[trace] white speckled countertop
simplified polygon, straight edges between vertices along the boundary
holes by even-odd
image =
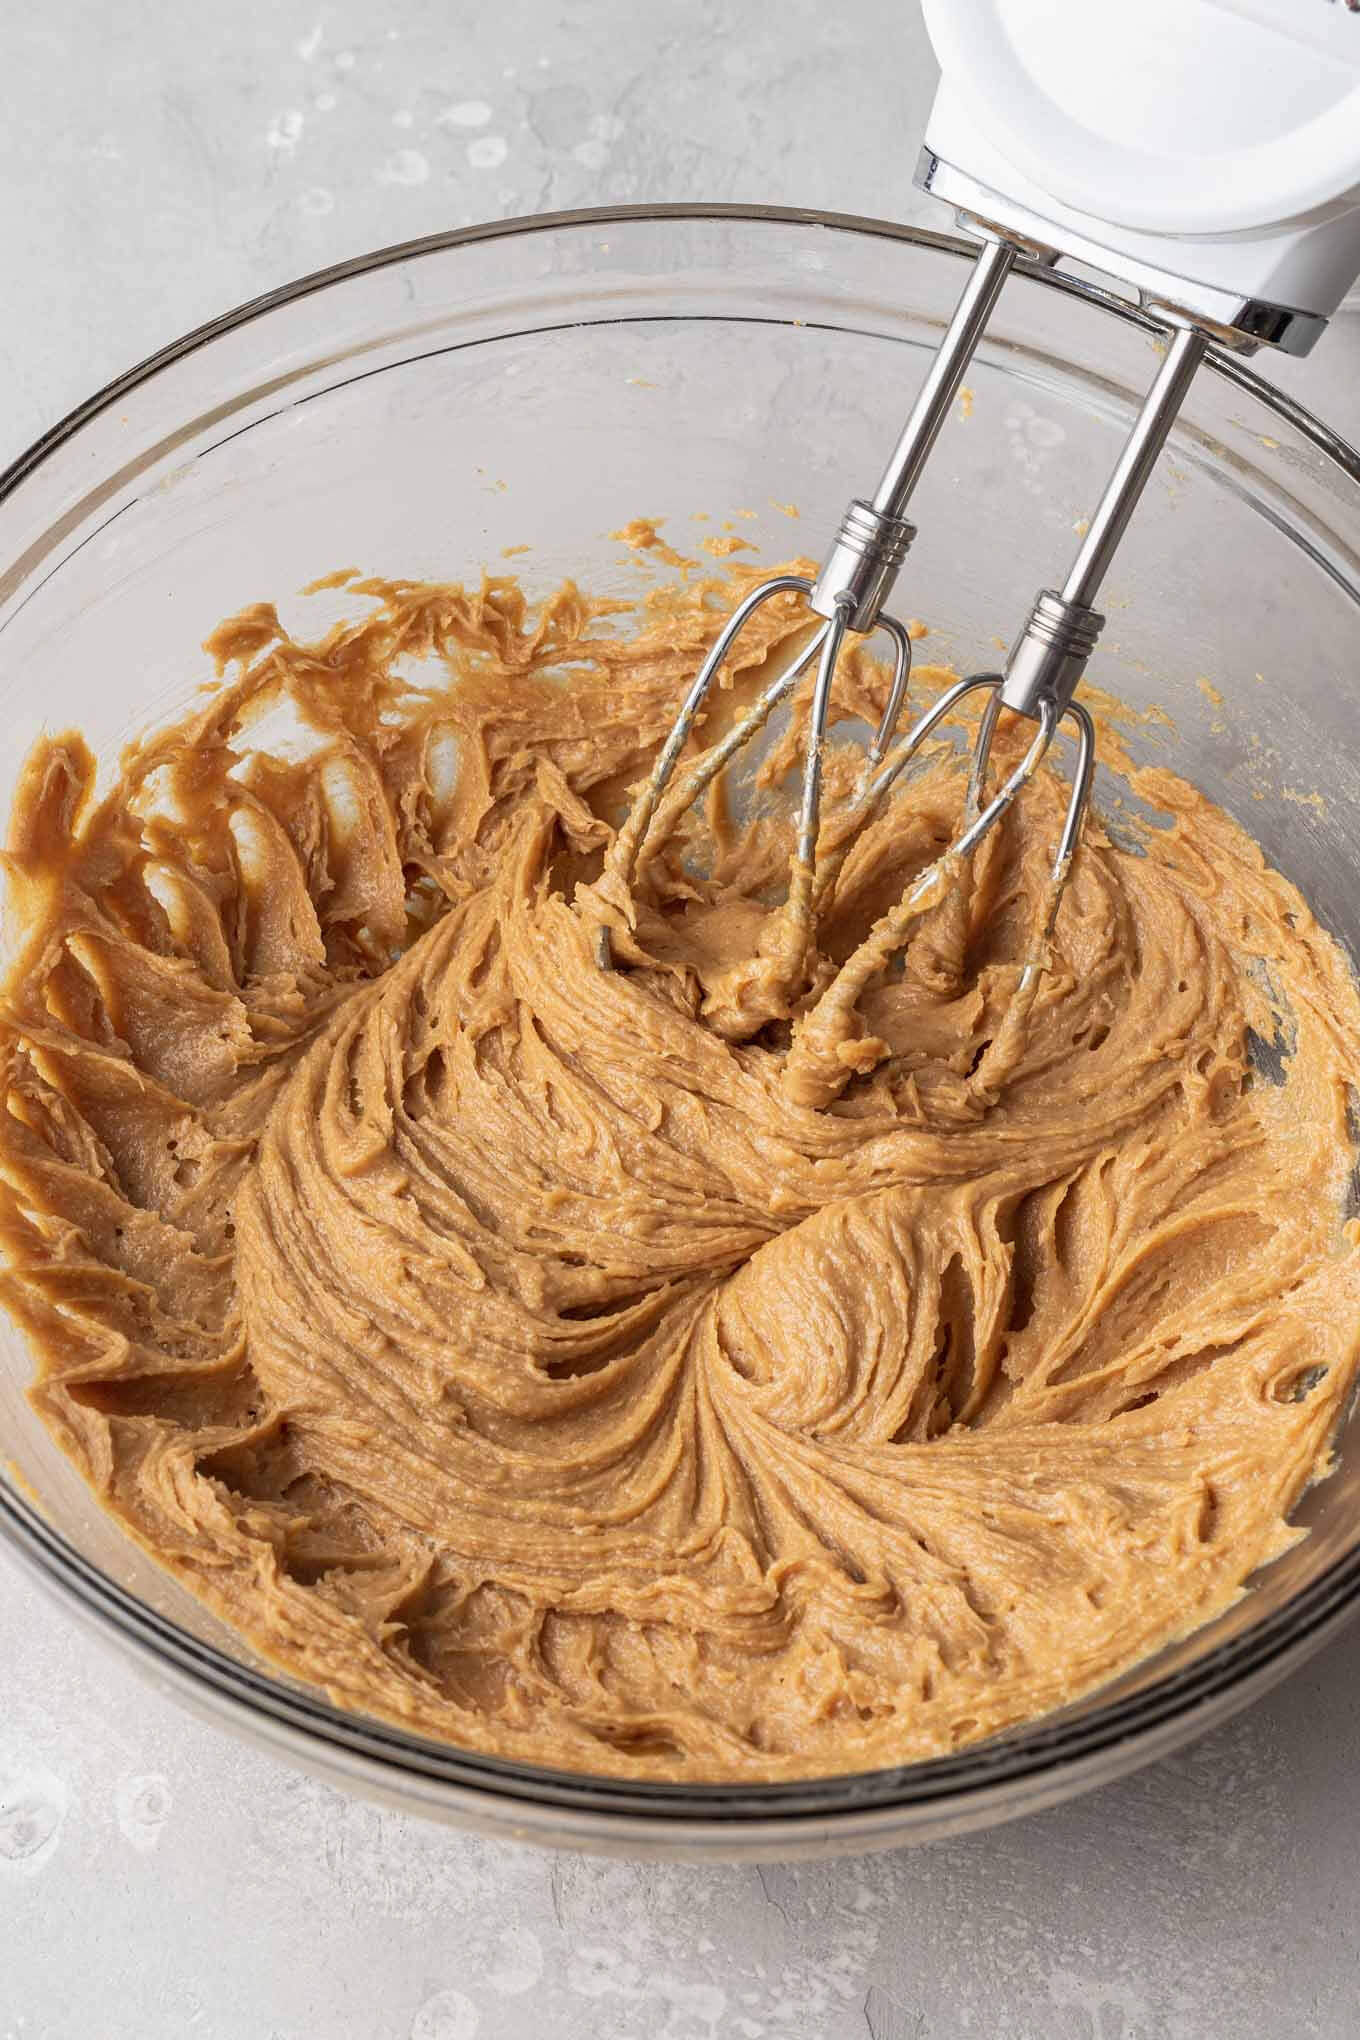
[[[637,1867],[465,1839],[314,1784],[182,1714],[37,1592],[15,1562],[0,1554],[0,2040],[659,2040],[954,2040],[1353,2040],[1360,2032],[1360,1948],[1354,1928],[1360,1801],[1360,1628],[1245,1716],[1166,1763],[1061,1810],[928,1851],[765,1870]],[[920,218],[909,177],[934,71],[911,0],[735,6],[731,0],[502,0],[486,10],[459,0],[237,0],[217,11],[156,0],[50,0],[8,18],[0,127],[0,217],[9,286],[0,302],[0,463],[112,374],[204,318],[289,277],[375,245],[478,219],[567,205],[691,197],[791,203]],[[1360,437],[1360,320],[1343,320],[1314,361],[1277,372],[1343,431]]]

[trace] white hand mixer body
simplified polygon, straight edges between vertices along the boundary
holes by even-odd
[[[847,853],[851,827],[866,819],[933,731],[971,692],[988,692],[974,750],[963,829],[941,858],[914,882],[796,1023],[786,1077],[801,1102],[825,1105],[850,1078],[849,1061],[819,1060],[812,1045],[844,1030],[857,995],[890,959],[1034,773],[1064,719],[1078,740],[1072,791],[1045,906],[1016,989],[1021,1013],[1032,999],[1085,812],[1094,764],[1094,728],[1074,693],[1104,623],[1094,599],[1198,366],[1212,343],[1247,352],[1266,344],[1306,354],[1360,269],[1360,0],[1024,0],[923,0],[942,73],[916,181],[951,207],[982,248],[874,497],[851,502],[815,582],[782,575],[751,591],[714,642],[648,781],[608,855],[602,894],[617,906],[680,816],[817,660],[789,897],[761,942],[760,985],[731,1034],[750,1035],[799,998],[817,917]],[[891,742],[909,679],[910,639],[884,607],[915,534],[905,510],[1007,277],[1020,258],[1047,265],[1071,259],[1130,285],[1170,337],[1164,358],[1062,587],[1039,593],[1001,671],[959,681],[895,744]],[[897,659],[887,705],[848,817],[838,818],[835,847],[818,859],[823,745],[835,668],[845,635],[887,631]],[[796,589],[823,627],[722,741],[701,754],[663,801],[695,721],[738,632],[761,603]],[[988,754],[1002,707],[1032,720],[1037,732],[1019,764],[988,799]],[[596,938],[601,964],[613,960],[608,926]]]
[[[1093,0],[923,0],[926,22],[942,71],[917,181],[957,208],[1133,284],[1150,300],[1196,317],[1227,339],[1267,341],[1305,354],[1360,270],[1360,5],[1340,0]]]

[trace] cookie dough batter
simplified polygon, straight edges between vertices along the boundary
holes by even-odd
[[[950,1750],[1069,1701],[1224,1607],[1292,1539],[1288,1511],[1324,1462],[1360,1346],[1360,1257],[1344,1223],[1360,1002],[1342,954],[1232,821],[1166,771],[1135,780],[1164,817],[1137,852],[1088,827],[1032,1013],[1002,1033],[1066,790],[1045,776],[857,1010],[874,1052],[826,1110],[783,1082],[788,1022],[734,1042],[711,1024],[785,880],[787,792],[740,825],[714,800],[648,868],[631,925],[593,886],[630,788],[644,775],[742,569],[724,585],[660,592],[637,630],[568,588],[537,612],[507,580],[461,589],[353,582],[355,620],[306,645],[263,605],[224,625],[213,644],[231,675],[192,718],[135,746],[103,790],[79,736],[49,741],[31,761],[12,820],[8,863],[26,939],[0,1014],[3,1297],[37,1352],[36,1407],[126,1529],[268,1657],[350,1706],[464,1746],[564,1767],[673,1779],[768,1779],[869,1768]],[[848,857],[811,968],[825,976],[950,837],[962,797],[960,760],[942,746]],[[839,683],[841,713],[875,714],[883,678],[860,656]],[[779,603],[760,613],[771,653],[802,627]],[[600,915],[614,915],[618,970],[594,962]],[[794,762],[785,737],[765,778]]]

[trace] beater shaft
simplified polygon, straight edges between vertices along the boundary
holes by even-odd
[[[1062,713],[1070,701],[1105,621],[1092,605],[1208,346],[1208,336],[1193,325],[1176,329],[1161,366],[1139,412],[1060,592],[1042,589],[1008,657],[1001,697],[1002,705],[1034,719],[1045,700]]]
[[[1064,599],[1089,604],[1094,600],[1208,347],[1208,335],[1192,325],[1175,329],[1161,367],[1143,404],[1063,586]]]
[[[982,246],[916,401],[871,500],[853,499],[844,514],[839,531],[814,584],[809,605],[830,621],[844,607],[846,628],[862,635],[873,628],[916,533],[904,514],[1019,250],[1011,241],[992,237]]]
[[[910,499],[1002,289],[1015,264],[1019,248],[1007,240],[996,238],[985,241],[919,394],[873,498],[872,508],[884,515],[900,516]]]

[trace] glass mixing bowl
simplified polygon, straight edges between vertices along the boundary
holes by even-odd
[[[301,281],[192,334],[90,401],[18,461],[0,483],[0,805],[38,731],[79,724],[104,759],[149,723],[184,712],[211,670],[199,644],[220,617],[263,597],[303,622],[302,585],[343,565],[392,576],[475,577],[512,545],[531,593],[570,573],[597,592],[635,593],[643,575],[609,534],[638,514],[667,519],[682,547],[729,516],[769,561],[821,549],[847,499],[874,482],[964,277],[965,245],[943,236],[811,214],[686,207],[520,221],[397,247]],[[780,1855],[901,1843],[985,1824],[1055,1801],[1165,1752],[1242,1705],[1324,1642],[1360,1596],[1360,1430],[1341,1440],[1337,1472],[1306,1495],[1297,1516],[1311,1531],[1225,1615],[1083,1703],[985,1746],[896,1770],[756,1788],[639,1785],[530,1769],[434,1744],[349,1714],[269,1668],[122,1536],[27,1407],[25,1342],[5,1323],[0,1339],[0,1529],[60,1595],[210,1717],[340,1781],[426,1814],[549,1843],[679,1855]],[[1350,693],[1360,635],[1360,458],[1236,361],[1201,374],[1105,590],[1110,621],[1092,675],[1135,707],[1159,703],[1173,718],[1130,727],[1135,755],[1174,763],[1240,818],[1351,951],[1360,954],[1360,749]],[[974,399],[947,426],[915,502],[920,531],[901,601],[931,621],[926,650],[963,668],[992,664],[1038,588],[1060,577],[1156,361],[1147,323],[1128,307],[1070,278],[1022,274],[1008,285],[968,381]]]

